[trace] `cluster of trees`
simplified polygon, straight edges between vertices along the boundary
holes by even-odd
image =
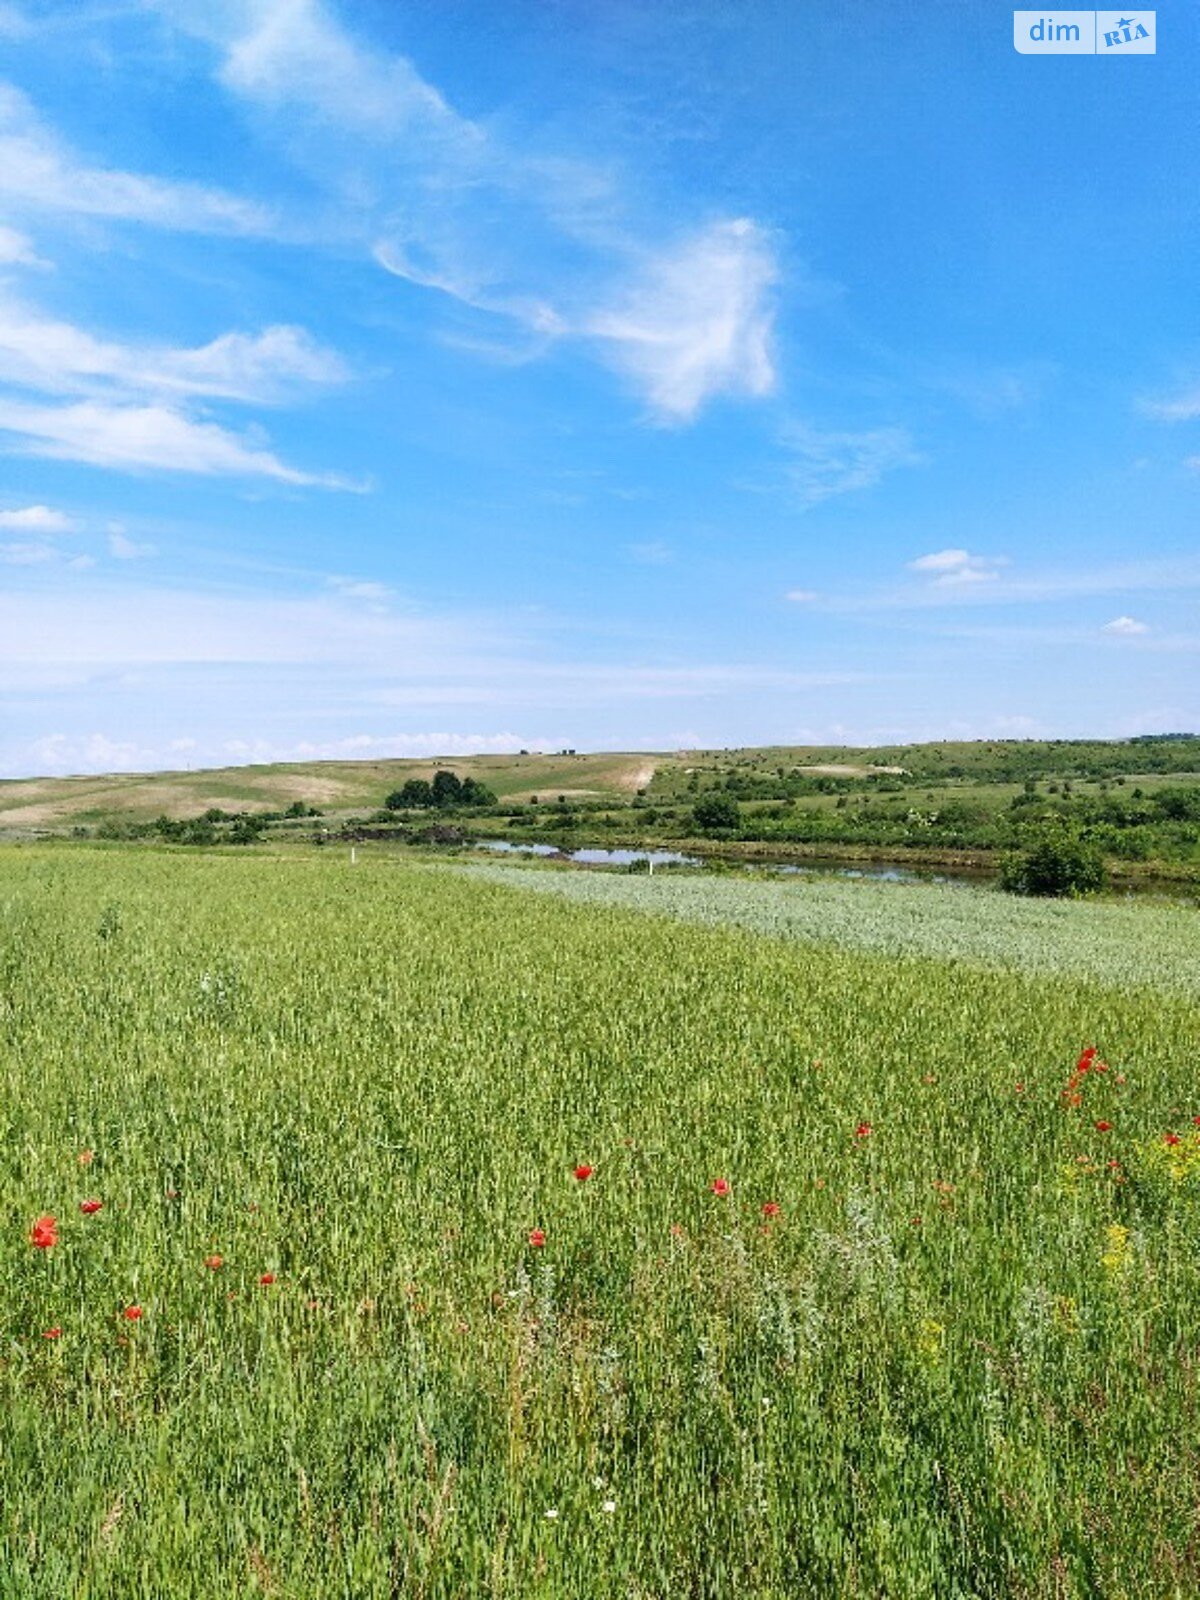
[[[438,770],[431,781],[417,778],[407,780],[402,788],[391,793],[385,801],[385,808],[390,811],[400,811],[414,809],[433,809],[446,810],[455,808],[493,806],[498,802],[495,793],[485,785],[470,777],[461,780],[452,770]]]
[[[190,845],[249,844],[256,842],[272,823],[318,817],[324,813],[298,799],[285,810],[248,812],[230,812],[218,807],[210,807],[202,814],[188,818],[172,818],[163,814],[150,823],[110,817],[95,830],[98,838],[116,840],[131,840],[157,837],[165,842]]]
[[[202,816],[188,819],[173,819],[161,814],[152,825],[153,831],[166,842],[198,845],[209,845],[217,843],[250,844],[257,842],[266,824],[266,818],[260,814],[230,814],[213,808]]]

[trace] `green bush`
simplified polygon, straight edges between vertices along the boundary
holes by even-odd
[[[740,811],[737,801],[726,795],[713,793],[700,798],[695,804],[692,814],[695,828],[707,833],[737,829],[740,825]]]
[[[1002,889],[1015,894],[1055,898],[1074,897],[1096,892],[1104,887],[1107,877],[1103,856],[1095,845],[1075,833],[1057,829],[1048,831],[1025,851],[1008,856],[1002,868],[1000,882]]]

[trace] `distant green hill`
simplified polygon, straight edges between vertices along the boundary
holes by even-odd
[[[440,766],[479,779],[503,799],[543,794],[551,798],[628,797],[651,782],[658,758],[649,754],[604,754],[576,755],[486,755],[428,760],[394,760],[294,763],[171,772],[9,780],[0,781],[0,830],[38,831],[113,820],[148,821],[160,815],[191,818],[213,807],[232,812],[284,810],[298,800],[335,816],[374,810],[409,777],[430,777]]]
[[[1200,736],[1176,734],[1119,741],[976,741],[878,747],[782,746],[693,751],[482,755],[424,760],[335,761],[230,767],[211,770],[0,780],[0,832],[30,834],[112,822],[148,822],[158,817],[193,818],[214,807],[226,812],[281,812],[299,802],[335,820],[376,811],[410,777],[431,777],[440,766],[481,781],[504,802],[576,803],[605,802],[620,808],[642,796],[657,805],[689,805],[700,791],[719,788],[749,802],[850,786],[877,791],[944,791],[1027,784],[1032,780],[1132,783],[1146,777],[1153,783],[1200,774]],[[834,805],[833,793],[816,800]]]

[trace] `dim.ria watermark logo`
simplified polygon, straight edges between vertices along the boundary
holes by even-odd
[[[1014,11],[1014,46],[1021,54],[1145,55],[1156,54],[1156,11],[1029,11]]]

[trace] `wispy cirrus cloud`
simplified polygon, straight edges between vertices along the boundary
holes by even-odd
[[[1030,572],[998,572],[993,580],[940,583],[938,577],[962,569],[952,562],[948,568],[924,567],[917,575],[921,580],[885,587],[827,594],[818,601],[821,610],[842,614],[966,607],[1000,607],[1139,592],[1164,592],[1200,589],[1200,559],[1185,557],[1147,560],[1094,567],[1047,569]],[[934,552],[935,560],[969,554],[960,551]]]
[[[28,37],[33,31],[33,24],[23,12],[6,0],[0,0],[0,38],[20,39]]]
[[[191,6],[187,24],[228,44],[220,78],[232,90],[277,106],[302,104],[329,126],[388,142],[401,133],[419,131],[424,137],[437,136],[447,151],[480,145],[487,136],[452,109],[434,87],[425,81],[406,57],[370,51],[356,43],[312,0],[251,0],[245,4],[208,7],[208,18]]]
[[[9,542],[0,544],[0,562],[14,566],[43,564],[57,559],[57,553],[53,546],[36,542],[25,541],[21,542]]]
[[[687,424],[717,395],[754,399],[770,394],[776,381],[770,345],[777,266],[773,241],[756,222],[742,217],[670,232],[631,225],[617,179],[604,165],[514,148],[492,128],[465,117],[402,55],[364,47],[316,0],[262,0],[197,8],[159,0],[166,14],[219,49],[218,78],[229,91],[272,118],[290,154],[358,211],[356,226],[370,233],[373,257],[392,275],[502,321],[521,340],[516,359],[531,360],[557,341],[570,339],[626,380],[655,424]],[[510,340],[485,327],[481,338],[452,331],[454,343],[490,358],[514,359]]]
[[[69,555],[64,553],[61,548],[44,541],[13,541],[0,543],[0,564],[16,567],[32,567],[54,565],[62,565],[75,569],[91,568],[96,564],[94,558],[84,553]]]
[[[0,83],[0,195],[11,205],[33,211],[57,211],[117,220],[125,219],[186,232],[263,235],[277,228],[277,217],[266,207],[205,185],[172,181],[89,164],[42,123],[25,94],[10,84]]]
[[[38,256],[30,238],[22,232],[8,226],[0,226],[0,266],[17,266],[44,267],[49,264]]]
[[[209,476],[220,475],[263,477],[291,485],[357,491],[364,487],[340,475],[308,473],[286,465],[275,453],[212,422],[196,421],[162,404],[137,405],[85,401],[65,406],[34,405],[0,397],[0,430],[18,436],[23,453],[52,459],[71,460],[114,470],[183,472]]]
[[[321,386],[341,383],[350,376],[346,365],[336,353],[318,343],[303,327],[273,325],[256,334],[226,333],[201,346],[191,348],[133,344],[96,336],[69,322],[48,318],[8,297],[0,297],[0,372],[7,383],[49,392],[95,392],[98,386],[139,394],[148,392],[269,404],[293,397],[297,383]]]
[[[148,559],[157,555],[157,549],[152,543],[132,540],[120,524],[110,524],[106,534],[108,554],[115,560],[126,561]]]
[[[900,468],[918,465],[923,461],[907,428],[891,426],[859,431],[825,431],[804,423],[792,423],[786,427],[781,438],[789,457],[786,474],[806,509],[843,494],[875,487],[888,473]]]
[[[1200,418],[1200,380],[1186,386],[1170,397],[1141,400],[1138,408],[1146,415],[1159,420],[1168,422],[1191,421]]]
[[[212,421],[189,415],[188,404],[201,399],[272,405],[296,398],[298,386],[325,387],[343,382],[350,376],[344,361],[298,326],[275,325],[254,334],[228,332],[196,348],[132,343],[98,336],[72,323],[47,317],[10,297],[0,296],[0,380],[9,387],[0,393],[0,430],[15,436],[21,453],[72,460],[120,471],[157,470],[270,478],[293,485],[346,489],[356,487],[338,474],[307,472],[286,464],[256,437],[246,439]],[[13,397],[13,389],[81,398],[64,407],[32,403]]]

